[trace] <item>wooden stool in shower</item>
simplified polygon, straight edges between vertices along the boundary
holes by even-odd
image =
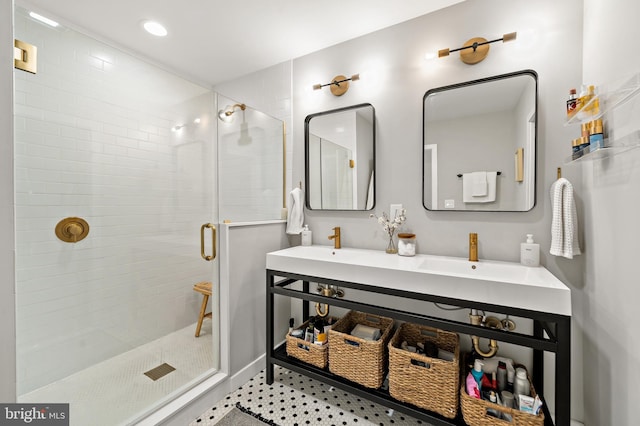
[[[201,293],[203,295],[203,299],[199,315],[195,333],[195,337],[199,337],[203,321],[205,317],[212,318],[212,312],[206,313],[205,315],[208,300],[212,293],[212,283],[204,281],[196,284],[193,286],[194,291]]]

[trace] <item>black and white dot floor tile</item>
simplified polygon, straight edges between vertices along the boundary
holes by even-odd
[[[424,422],[394,411],[362,398],[289,370],[276,366],[274,384],[266,385],[266,374],[264,370],[238,389],[227,396],[192,422],[189,426],[213,426],[238,402],[244,407],[281,426],[306,426],[377,425],[381,426],[402,425],[429,425]]]

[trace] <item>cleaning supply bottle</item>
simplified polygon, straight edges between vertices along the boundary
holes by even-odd
[[[527,234],[527,239],[525,243],[521,243],[521,264],[534,267],[539,265],[540,251],[539,244],[533,242],[533,234]]]
[[[477,383],[479,389],[481,390],[482,386],[483,368],[483,364],[479,359],[475,359],[473,368],[471,371],[472,376],[473,376]]]
[[[514,394],[517,399],[518,395],[522,395],[529,396],[530,394],[530,383],[527,377],[526,370],[521,368],[516,369],[516,373],[514,385]]]
[[[310,228],[305,223],[304,228],[301,232],[301,242],[302,246],[311,246],[312,244],[312,231],[308,229]]]
[[[497,381],[498,391],[501,392],[506,389],[507,383],[507,374],[506,363],[502,361],[499,361],[497,371]]]

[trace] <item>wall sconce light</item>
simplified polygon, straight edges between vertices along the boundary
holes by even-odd
[[[330,90],[332,94],[336,96],[340,96],[347,92],[349,85],[349,81],[356,81],[360,79],[359,74],[355,74],[348,78],[343,75],[339,75],[335,77],[330,83],[324,84],[319,84],[313,85],[313,90],[319,90],[323,87],[330,86]]]
[[[484,38],[480,37],[473,38],[467,41],[462,47],[455,49],[442,49],[438,51],[438,57],[442,57],[449,56],[450,53],[460,51],[460,58],[464,63],[472,65],[480,62],[485,59],[489,52],[490,44],[499,41],[508,42],[516,39],[517,32],[511,32],[513,33],[504,34],[502,38],[488,41]]]

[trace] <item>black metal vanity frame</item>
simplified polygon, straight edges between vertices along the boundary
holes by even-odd
[[[543,389],[544,363],[544,352],[555,352],[555,371],[561,374],[556,374],[555,387],[555,417],[557,426],[570,426],[570,385],[571,317],[549,313],[406,291],[267,269],[266,274],[267,295],[266,306],[266,357],[267,383],[272,384],[274,380],[274,364],[279,365],[408,415],[435,425],[466,425],[459,409],[456,418],[448,419],[436,413],[403,403],[391,397],[388,391],[369,389],[333,374],[327,369],[321,369],[287,356],[284,342],[275,348],[274,323],[274,299],[276,294],[288,297],[370,313],[468,335],[473,335],[533,348],[533,385],[540,393]],[[466,323],[353,301],[328,297],[309,292],[309,282],[332,285],[374,293],[468,308],[532,319],[534,324],[533,335],[486,328]],[[545,425],[554,425],[545,401]],[[303,283],[301,291],[285,287],[299,281]],[[303,317],[305,321],[309,316],[309,303],[303,303]],[[283,340],[285,336],[278,336],[278,342]],[[276,281],[277,276],[282,280]]]

